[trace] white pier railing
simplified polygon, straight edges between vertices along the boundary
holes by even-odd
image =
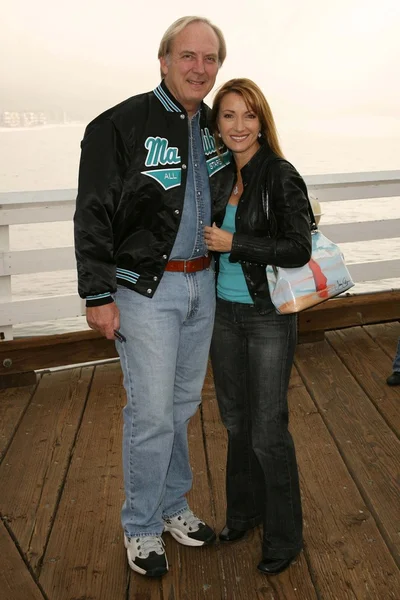
[[[44,297],[34,297],[36,290],[32,290],[32,298],[12,299],[12,281],[15,276],[75,269],[74,246],[29,250],[10,250],[10,227],[15,225],[66,221],[71,222],[74,210],[76,189],[27,192],[0,193],[0,338],[4,340],[13,339],[13,325],[42,321],[50,321],[81,316],[84,312],[84,302],[74,293]],[[364,199],[369,202],[379,202],[375,199],[396,198],[397,210],[391,215],[378,220],[358,222],[357,214],[352,222],[325,225],[322,218],[321,229],[330,239],[341,244],[372,241],[376,244],[381,240],[400,240],[400,209],[400,171],[374,172],[309,176],[305,178],[310,191],[322,204],[322,213],[326,202]],[[400,252],[393,257],[393,252],[384,257],[380,251],[379,258],[349,263],[350,272],[356,282],[369,282],[393,279],[393,288],[397,289],[400,278]]]

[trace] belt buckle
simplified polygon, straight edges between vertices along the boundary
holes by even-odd
[[[185,260],[182,262],[184,263],[183,266],[183,272],[186,273],[187,273],[187,262],[189,261]]]

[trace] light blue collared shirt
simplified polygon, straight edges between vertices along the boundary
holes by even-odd
[[[211,224],[211,199],[207,166],[200,131],[200,110],[188,121],[189,135],[189,144],[187,178],[182,216],[176,239],[169,259],[189,259],[207,255],[207,250],[204,240],[204,227]]]

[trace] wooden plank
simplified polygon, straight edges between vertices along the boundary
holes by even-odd
[[[179,544],[168,534],[164,534],[166,550],[170,566],[170,570],[167,576],[163,578],[162,582],[164,598],[172,598],[183,600],[223,597],[223,582],[220,576],[216,545],[198,548],[194,547],[187,547]],[[193,475],[193,486],[188,495],[189,507],[201,518],[214,528],[215,522],[205,454],[200,409],[190,421],[188,431],[190,450],[190,458]]]
[[[35,206],[29,207],[16,206],[0,207],[0,225],[9,225],[35,223],[65,221],[71,221],[74,215],[75,207],[73,202],[59,203],[51,204],[36,208]]]
[[[84,409],[87,391],[93,368],[62,371],[48,375],[44,375],[20,423],[16,433],[0,467],[0,487],[2,491],[0,499],[0,511],[8,523],[22,550],[34,570],[38,567],[45,547],[68,467],[77,429]]]
[[[5,206],[12,205],[16,207],[21,206],[23,210],[25,206],[31,204],[44,205],[55,203],[68,203],[74,208],[77,189],[73,188],[71,189],[61,189],[47,190],[27,191],[5,192],[0,192],[0,210]],[[389,171],[387,173],[387,177],[393,177],[393,172]]]
[[[370,399],[387,423],[399,437],[400,433],[400,413],[399,408],[400,390],[389,386],[385,385],[386,379],[391,370],[392,361],[363,329],[359,327],[333,332],[327,332],[326,337],[354,378]]]
[[[34,250],[0,252],[0,276],[24,274],[75,269],[76,261],[73,247],[65,247]],[[330,239],[338,243],[361,241],[368,241],[372,239],[387,239],[400,237],[400,219],[377,222],[345,223],[321,226],[321,231]],[[399,260],[390,260],[388,261],[380,261],[384,270],[379,277],[379,272],[373,271],[374,267],[377,263],[369,262],[357,265],[358,269],[352,271],[353,279],[357,281],[366,279],[371,280],[376,280],[400,276]],[[363,274],[370,265],[371,274],[368,278]],[[361,265],[364,270],[361,272]]]
[[[223,593],[220,598],[227,599],[258,598],[258,588],[265,583],[269,593],[271,589],[267,578],[263,578],[255,569],[257,563],[260,559],[261,540],[258,527],[241,542],[224,546],[218,542],[218,561],[220,565],[222,579],[224,583]],[[226,431],[220,420],[213,382],[211,368],[209,367],[203,391],[203,402],[202,406],[203,422],[211,483],[212,491],[216,516],[217,532],[219,533],[225,524],[226,508],[225,479],[225,472],[227,445],[227,438]]]
[[[296,365],[333,438],[369,509],[377,520],[381,533],[396,559],[400,560],[400,543],[397,530],[399,520],[398,505],[398,486],[397,481],[400,458],[400,444],[398,439],[384,421],[374,406],[346,368],[327,341],[310,345],[306,344],[299,346],[296,353]]]
[[[31,386],[35,385],[38,377],[35,371],[26,371],[28,372],[5,373],[0,373],[0,389],[5,389],[18,387]]]
[[[5,452],[11,441],[19,422],[31,399],[35,386],[23,388],[0,389],[0,463]]]
[[[396,196],[400,195],[400,171],[395,170],[375,171],[348,173],[335,173],[312,175],[305,176],[305,180],[310,190],[318,190],[325,191],[325,195],[332,188],[341,190],[345,199],[355,199],[358,191],[360,190],[361,198],[367,198],[365,188],[375,197],[383,197],[387,195]],[[77,189],[61,189],[57,190],[47,190],[12,192],[0,192],[0,208],[11,205],[17,207],[21,205],[34,204],[44,205],[63,202],[70,204],[73,211],[77,193]]]
[[[320,202],[331,201],[339,201],[392,197],[397,197],[399,194],[399,182],[388,182],[384,184],[374,185],[367,184],[355,185],[314,185],[308,186],[309,191],[315,195]]]
[[[76,268],[76,260],[73,246],[68,247],[50,248],[32,250],[0,252],[0,276],[9,275],[25,274],[55,271],[71,270]]]
[[[341,243],[396,238],[400,237],[400,219],[388,219],[380,221],[373,221],[342,223],[327,225],[320,224],[321,232],[336,243]]]
[[[118,357],[114,342],[106,339],[97,332],[90,330],[54,335],[23,338],[5,342],[0,342],[0,376],[4,373],[18,373],[23,371],[43,369],[92,361],[114,358]],[[7,368],[2,364],[6,360],[11,361],[11,367]]]
[[[393,260],[385,260],[373,262],[358,263],[348,264],[348,268],[354,282],[374,281],[378,281],[386,279],[395,279],[400,278],[400,259],[395,259]]]
[[[218,558],[220,565],[221,575],[225,584],[223,598],[227,600],[259,600],[263,599],[282,600],[291,600],[296,597],[305,600],[316,600],[317,596],[308,570],[306,561],[303,552],[289,570],[278,576],[270,578],[257,571],[256,567],[261,558],[261,541],[260,528],[255,528],[244,539],[237,543],[229,544],[218,544]],[[203,422],[208,460],[208,467],[211,479],[212,491],[217,518],[217,531],[221,530],[225,523],[226,506],[225,501],[225,470],[227,443],[226,431],[220,420],[213,384],[211,369],[209,369],[203,392]]]
[[[397,192],[393,195],[399,195],[400,179],[400,170],[387,170],[385,171],[374,171],[347,173],[334,173],[311,175],[307,175],[305,178],[307,185],[311,189],[323,187],[338,186],[345,188],[357,185],[368,186],[374,189],[390,184],[398,185]],[[7,192],[0,192],[0,207],[12,204],[16,206],[27,204],[49,204],[61,202],[69,202],[74,209],[77,189],[73,188],[67,189]],[[380,190],[376,197],[381,197]]]
[[[216,520],[216,528],[219,533],[225,525],[226,507],[225,472],[227,448],[227,432],[221,421],[215,392],[211,361],[208,366],[202,394],[203,399],[202,406],[202,416],[205,439],[207,458],[207,466],[209,470],[213,501]]]
[[[337,201],[387,197],[396,197],[400,195],[399,171],[387,171],[385,172],[351,173],[345,174],[327,174],[306,176],[305,179],[309,191],[314,193],[320,201]]]
[[[159,578],[151,578],[138,575],[131,570],[130,576],[128,600],[163,600],[162,585],[162,580]],[[120,599],[125,600],[125,598]]]
[[[400,291],[390,291],[386,292],[371,293],[360,295],[337,297],[300,313],[299,316],[299,332],[303,333],[314,331],[325,331],[375,323],[398,320],[400,319]]]
[[[400,322],[388,323],[365,326],[364,329],[389,357],[392,362],[393,362],[397,349],[398,341],[400,337]]]
[[[58,335],[23,338],[4,342],[0,342],[0,374],[34,370],[107,359],[117,357],[114,343],[102,337],[96,331],[87,330]],[[303,312],[299,314],[299,334],[306,334],[328,330],[400,319],[400,290],[365,294],[357,296],[346,296],[333,299]],[[12,361],[11,367],[6,369],[3,364],[4,360]]]
[[[126,600],[128,569],[123,541],[123,534],[120,522],[120,511],[123,499],[123,488],[121,451],[122,417],[121,410],[125,402],[125,393],[122,386],[122,374],[118,363],[96,367],[88,400],[55,520],[48,543],[39,580],[45,592],[51,600],[103,599]]]
[[[84,315],[84,301],[76,294],[65,294],[56,296],[37,298],[33,298],[0,303],[1,315],[0,325],[12,325],[30,322],[52,320],[80,316]]]
[[[320,599],[382,599],[397,598],[400,587],[400,576],[396,565],[375,523],[342,459],[334,441],[298,375],[296,384],[289,389],[289,402],[291,421],[291,428],[295,441],[300,474],[304,515],[305,549]]]
[[[41,592],[11,539],[4,523],[0,520],[0,559],[1,563],[0,574],[0,592],[2,600],[45,600]]]
[[[308,332],[304,332],[306,333],[298,332],[298,344],[307,343],[311,343],[321,341],[323,341],[325,337],[325,332],[323,331],[312,331]]]
[[[308,185],[339,185],[346,186],[350,184],[369,184],[374,186],[381,183],[392,182],[400,185],[400,170],[388,170],[384,171],[372,171],[362,172],[340,173],[334,173],[311,175],[306,176],[305,179]],[[20,192],[12,192],[17,194]]]

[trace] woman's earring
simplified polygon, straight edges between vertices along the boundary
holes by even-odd
[[[220,132],[218,132],[218,137],[221,138],[222,137]]]
[[[260,138],[262,136],[261,131],[258,133],[258,138]]]

